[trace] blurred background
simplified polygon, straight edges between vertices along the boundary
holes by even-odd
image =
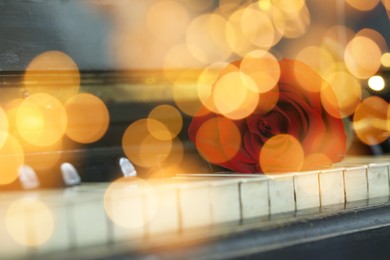
[[[321,1],[303,0],[213,0],[49,0],[0,0],[0,83],[1,155],[16,154],[10,162],[9,157],[1,162],[9,168],[9,174],[0,183],[3,187],[16,185],[16,165],[23,163],[31,165],[43,176],[43,185],[59,185],[59,179],[53,177],[53,169],[58,169],[59,162],[66,160],[83,169],[82,178],[87,181],[100,181],[115,179],[120,172],[114,167],[119,156],[125,156],[134,162],[143,176],[168,176],[183,171],[209,172],[211,167],[195,157],[196,153],[187,136],[188,123],[203,103],[202,86],[212,84],[214,69],[225,67],[227,62],[243,59],[252,52],[277,60],[286,57],[301,60],[309,65],[329,82],[337,97],[337,108],[341,114],[349,137],[348,154],[384,154],[390,151],[388,115],[390,54],[388,48],[390,33],[389,18],[390,0],[338,0]],[[160,132],[168,131],[167,136],[143,135],[152,124]],[[159,155],[151,155],[157,146]],[[129,143],[138,148],[126,148]]]

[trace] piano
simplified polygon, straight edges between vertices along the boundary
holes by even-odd
[[[142,38],[135,42],[145,48],[152,67],[144,60],[137,61],[137,52],[125,51],[120,41],[111,50],[107,38],[113,25],[129,22],[133,30],[137,12],[144,10],[139,0],[140,9],[129,9],[134,17],[128,17],[120,12],[129,7],[125,0],[118,5],[111,1],[87,1],[81,4],[77,1],[36,1],[18,0],[11,3],[0,1],[0,35],[6,35],[0,39],[0,107],[7,109],[7,103],[14,98],[25,98],[31,94],[24,91],[26,68],[37,55],[54,49],[70,55],[78,65],[81,91],[98,97],[106,106],[110,119],[107,131],[96,142],[78,143],[65,136],[60,147],[32,150],[25,154],[27,158],[16,179],[0,186],[0,259],[235,259],[239,258],[298,259],[313,257],[321,259],[347,259],[362,258],[387,259],[390,254],[388,248],[390,229],[390,157],[387,153],[386,143],[369,147],[354,139],[344,160],[325,169],[274,174],[243,174],[217,169],[205,162],[188,139],[186,130],[192,117],[182,110],[192,109],[186,95],[191,91],[175,92],[176,84],[193,91],[200,69],[196,68],[161,69],[161,54]],[[122,146],[122,137],[131,123],[147,117],[152,110],[161,105],[168,105],[180,111],[183,125],[173,146],[172,165],[160,163],[154,168],[132,164]],[[75,71],[43,71],[36,72],[35,76],[46,84],[67,84]],[[190,0],[181,2],[187,9],[194,8],[189,17],[215,9],[220,3]],[[58,160],[46,167],[50,156],[60,155]],[[181,11],[178,1],[164,1]],[[117,49],[124,51],[113,58],[109,54]],[[124,41],[123,36],[129,31],[120,31],[119,39]],[[182,96],[184,103],[177,102],[175,95]],[[260,1],[263,9],[271,1]],[[149,9],[155,1],[145,1]],[[154,51],[155,57],[149,57],[147,51]],[[118,15],[113,21],[108,18],[114,13]],[[153,151],[158,154],[162,152],[157,146]],[[230,12],[226,5],[220,12]],[[283,43],[275,49],[284,50]],[[12,155],[0,154],[4,159]],[[239,1],[244,7],[247,1]]]

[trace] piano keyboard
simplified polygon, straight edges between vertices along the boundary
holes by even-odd
[[[212,175],[202,174],[183,174],[167,180],[153,180],[149,182],[138,180],[132,177],[121,182],[92,184],[85,184],[60,190],[50,190],[1,193],[0,198],[0,258],[8,258],[38,257],[46,254],[79,250],[91,247],[96,248],[122,243],[127,250],[135,250],[149,244],[164,234],[163,243],[169,243],[171,238],[185,234],[207,235],[215,227],[227,224],[241,225],[248,221],[254,221],[268,223],[286,216],[295,217],[366,206],[389,202],[389,177],[390,157],[368,158],[349,158],[330,169],[305,172],[267,175],[226,174],[218,173]]]

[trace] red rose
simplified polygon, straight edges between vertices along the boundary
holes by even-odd
[[[300,142],[303,157],[299,159],[293,151],[288,155],[278,152],[265,160],[276,160],[270,163],[284,164],[285,158],[292,156],[291,160],[301,160],[298,164],[293,162],[300,167],[277,167],[264,169],[270,171],[281,171],[278,169],[293,170],[306,170],[326,166],[325,164],[342,160],[346,147],[346,137],[341,119],[332,116],[336,113],[331,110],[331,115],[325,110],[321,100],[321,88],[327,83],[316,73],[306,65],[297,61],[284,59],[279,62],[280,70],[280,77],[276,87],[264,95],[260,102],[266,103],[276,99],[276,105],[269,110],[260,107],[256,109],[249,115],[242,119],[234,120],[202,108],[198,115],[193,118],[188,131],[190,139],[195,143],[198,150],[203,157],[212,163],[237,172],[251,173],[263,171],[259,158],[265,143],[272,138],[281,134],[291,136]],[[240,61],[232,64],[239,68]],[[229,67],[225,73],[231,71]],[[323,96],[323,101],[328,101]]]

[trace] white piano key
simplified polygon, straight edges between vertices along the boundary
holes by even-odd
[[[250,179],[246,179],[242,180],[240,185],[242,209],[242,215],[243,219],[255,218],[256,217],[268,216],[269,214],[268,183],[267,178],[252,178]]]
[[[294,187],[296,198],[296,210],[303,210],[312,208],[316,208],[320,207],[319,179],[319,171],[313,171],[307,172],[297,173],[294,177]]]
[[[178,189],[177,185],[166,184],[164,185],[158,185],[154,186],[156,191],[156,198],[158,199],[157,203],[150,202],[155,198],[146,198],[147,211],[156,211],[150,213],[154,216],[152,216],[148,224],[147,228],[148,235],[160,234],[165,233],[174,233],[179,231],[179,218],[178,193]]]
[[[16,200],[16,197],[11,195],[12,196],[2,196],[0,200],[0,259],[11,259],[18,258],[18,259],[27,257],[27,256],[31,249],[24,245],[23,245],[16,241],[11,236],[7,229],[6,224],[6,214],[8,207],[12,202]],[[20,224],[20,229],[25,230],[26,225],[23,220],[25,219],[23,216]]]
[[[206,181],[201,181],[194,183],[181,184],[179,190],[179,204],[181,220],[182,229],[184,230],[208,226],[212,225],[211,208],[210,187],[210,183]]]
[[[109,230],[108,226],[109,222],[106,216],[103,204],[102,196],[92,195],[94,196],[89,196],[85,194],[83,197],[72,201],[72,203],[67,206],[68,218],[70,218],[70,223],[67,225],[71,225],[71,232],[73,232],[75,245],[76,247],[80,247],[94,245],[105,244],[110,241]]]
[[[145,236],[145,226],[148,220],[146,216],[146,202],[144,194],[150,191],[149,187],[143,182],[133,181],[135,182],[124,182],[114,183],[114,186],[110,186],[104,196],[105,208],[109,224],[112,229],[113,235],[112,239],[116,242],[121,241],[139,239]]]
[[[37,252],[42,253],[49,252],[53,252],[63,250],[68,250],[71,245],[70,240],[68,223],[67,218],[68,215],[66,211],[66,207],[64,203],[60,203],[56,202],[58,203],[53,203],[47,202],[47,204],[50,208],[53,217],[54,223],[54,227],[53,232],[49,240],[45,243],[37,248]],[[44,203],[47,200],[43,199]]]
[[[350,202],[369,199],[368,198],[367,181],[367,166],[357,166],[353,167],[349,167],[345,168],[344,174],[345,190],[346,202]]]
[[[367,170],[368,192],[368,197],[369,199],[381,197],[385,197],[389,196],[389,168],[390,164],[388,163],[372,163],[374,164],[369,164]]]
[[[213,181],[211,184],[210,190],[211,196],[211,209],[212,223],[215,224],[223,223],[233,221],[239,221],[241,216],[240,209],[239,181],[238,179],[231,179],[227,180]]]
[[[319,177],[320,187],[320,193],[321,205],[322,207],[337,204],[341,204],[345,202],[344,187],[344,180],[343,176],[344,168],[333,168],[335,169],[324,170],[320,171]]]
[[[270,205],[270,214],[272,215],[282,213],[291,212],[295,211],[294,187],[293,180],[293,175],[286,175],[280,174],[282,175],[267,175],[271,178],[268,182],[269,193]]]

